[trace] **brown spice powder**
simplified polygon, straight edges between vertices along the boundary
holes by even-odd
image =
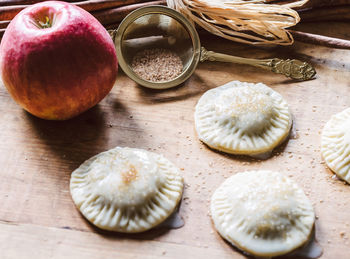
[[[183,69],[183,65],[181,60],[179,56],[174,52],[170,50],[166,49],[154,48],[156,49],[146,49],[139,52],[134,56],[132,61],[131,66],[134,72],[141,78],[148,81],[155,82],[164,82],[169,81],[177,77],[181,73]]]

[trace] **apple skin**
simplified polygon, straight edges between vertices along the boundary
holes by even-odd
[[[63,120],[71,118],[85,111],[100,102],[110,91],[115,83],[118,70],[118,63],[114,43],[105,28],[88,12],[69,3],[57,1],[49,1],[35,4],[21,11],[10,23],[6,30],[0,45],[0,74],[6,88],[15,101],[30,113],[38,117],[51,120]],[[48,28],[41,28],[38,21],[45,22],[46,16],[53,25]]]

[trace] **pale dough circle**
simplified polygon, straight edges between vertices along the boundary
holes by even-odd
[[[280,173],[271,171],[248,171],[235,174],[223,182],[214,193],[211,200],[211,214],[215,227],[222,237],[238,248],[252,255],[259,256],[276,256],[286,254],[305,244],[309,240],[314,224],[315,216],[312,205],[300,187],[292,180]]]
[[[343,111],[339,113],[332,116],[330,120],[326,124],[322,132],[321,141],[321,153],[327,165],[335,174],[348,183],[350,183],[350,108],[348,108]]]
[[[72,173],[70,183],[70,191],[74,202],[86,219],[98,227],[107,230],[132,233],[145,231],[161,223],[173,212],[181,198],[183,189],[183,178],[179,170],[168,160],[161,155],[141,149],[116,147],[116,148],[101,153],[87,160],[78,168]]]
[[[266,153],[271,151],[288,137],[292,123],[292,117],[287,103],[280,94],[265,85],[261,83],[256,84],[236,81],[232,81],[222,86],[209,90],[203,94],[196,105],[194,117],[195,121],[195,126],[199,139],[205,143],[210,147],[221,151],[233,154],[254,155]]]

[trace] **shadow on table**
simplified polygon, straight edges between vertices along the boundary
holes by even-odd
[[[160,90],[155,89],[151,89],[140,86],[138,88],[138,93],[140,97],[139,100],[145,103],[157,103],[174,102],[188,99],[202,94],[212,88],[216,86],[207,82],[198,74],[194,73],[187,81],[180,85],[172,88]]]
[[[96,154],[116,146],[133,146],[132,140],[140,142],[145,141],[142,137],[143,130],[131,116],[126,106],[117,100],[114,95],[109,95],[99,104],[78,116],[74,118],[64,121],[52,121],[40,119],[26,112],[24,117],[30,124],[30,129],[36,136],[33,138],[41,144],[44,144],[48,154],[53,153],[58,163],[69,163],[70,169],[74,169],[87,159]],[[143,146],[141,142],[136,144]]]
[[[25,116],[32,127],[33,131],[37,136],[36,138],[39,142],[43,143],[50,154],[55,154],[56,158],[65,162],[73,163],[73,169],[74,168],[83,161],[95,154],[105,149],[105,145],[104,138],[106,129],[105,114],[99,106],[95,106],[84,113],[72,119],[64,121],[51,121],[40,119],[26,112],[26,116]]]

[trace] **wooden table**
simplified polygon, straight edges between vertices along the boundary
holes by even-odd
[[[149,90],[138,86],[121,72],[113,90],[99,105],[75,119],[63,122],[44,121],[28,114],[12,100],[4,87],[0,88],[0,258],[208,258],[245,258],[221,238],[214,229],[208,212],[210,195],[226,178],[240,171],[255,169],[269,169],[281,171],[299,183],[313,203],[317,216],[316,237],[324,250],[323,258],[350,258],[350,186],[335,178],[322,161],[320,154],[320,132],[330,116],[350,106],[350,51],[332,49],[297,43],[291,47],[255,48],[233,43],[213,37],[202,37],[203,44],[208,49],[241,56],[263,58],[279,56],[284,58],[291,57],[308,60],[315,65],[318,73],[316,80],[305,82],[294,82],[278,75],[247,66],[206,62],[199,65],[194,75],[181,87],[164,91]],[[180,213],[186,224],[180,229],[155,229],[142,234],[129,235],[100,231],[88,223],[80,214],[72,202],[69,191],[70,173],[89,157],[116,146],[125,146],[142,148],[163,154],[183,170],[186,185]],[[209,89],[231,81],[263,82],[282,94],[289,104],[294,116],[293,137],[284,145],[276,150],[270,159],[263,161],[227,155],[209,149],[198,140],[193,125],[194,106],[201,95]],[[326,35],[350,38],[350,27],[346,24],[305,24],[302,29]]]

